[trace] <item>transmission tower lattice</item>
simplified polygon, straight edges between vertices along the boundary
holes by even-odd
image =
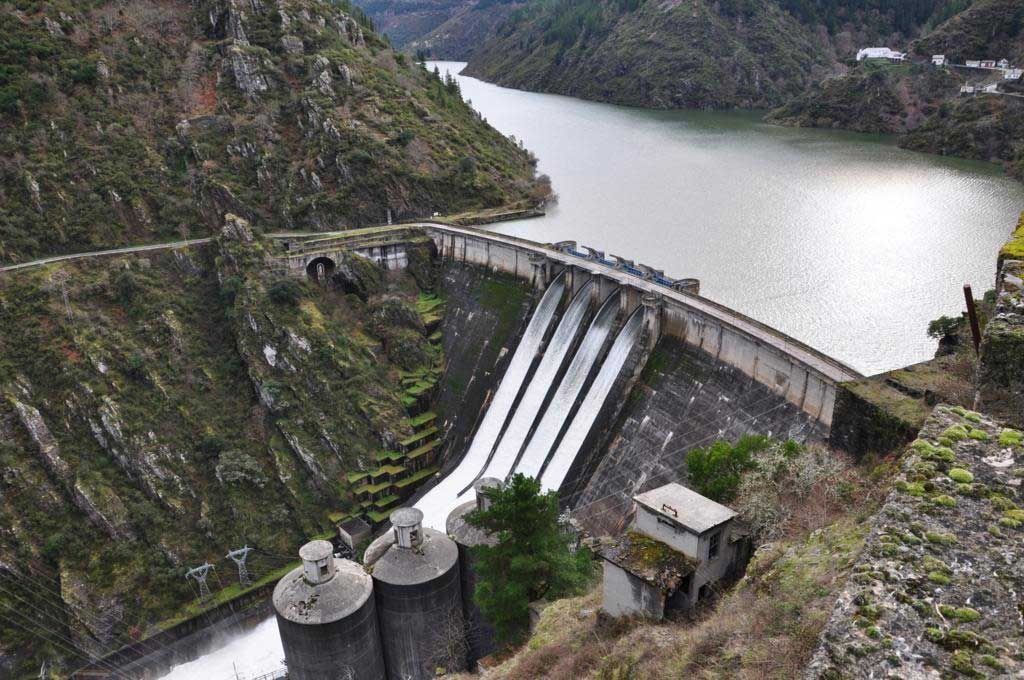
[[[200,601],[208,599],[211,595],[206,579],[209,573],[214,567],[208,563],[204,563],[203,565],[189,570],[186,574],[186,579],[194,579],[199,585],[199,597]]]
[[[254,550],[246,546],[240,549],[232,550],[225,556],[233,561],[237,565],[239,582],[242,587],[247,587],[252,585],[252,580],[247,567],[246,562],[247,556]]]

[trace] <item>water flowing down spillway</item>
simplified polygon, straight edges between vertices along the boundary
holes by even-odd
[[[548,288],[534,313],[476,433],[465,455],[459,465],[424,496],[415,506],[424,513],[423,525],[444,532],[447,515],[457,506],[459,493],[473,482],[480,470],[486,465],[537,355],[544,338],[555,315],[565,289],[564,277],[560,276]]]
[[[515,471],[537,478],[544,464],[568,418],[613,327],[618,314],[619,295],[616,291],[607,299],[595,317],[549,405],[531,438]]]
[[[618,335],[597,376],[589,389],[572,422],[542,473],[541,482],[544,491],[557,491],[561,486],[580,450],[632,350],[641,337],[643,316],[641,307],[633,313]]]
[[[504,479],[512,469],[541,410],[568,355],[574,340],[586,316],[595,284],[589,281],[580,290],[569,305],[548,345],[547,349],[501,439],[495,452],[481,476]],[[465,496],[467,490],[463,488],[461,496]],[[460,498],[461,503],[468,498]]]

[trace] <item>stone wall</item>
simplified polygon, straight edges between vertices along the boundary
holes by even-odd
[[[1019,426],[1024,426],[1024,280],[1024,260],[1002,260],[997,285],[998,294],[995,315],[986,325],[980,354],[978,370],[978,406],[996,417]]]
[[[1024,565],[1019,558],[1024,518],[1021,478],[1024,473],[1024,441],[1019,431],[1006,429],[990,418],[956,407],[938,406],[906,453],[895,486],[877,516],[849,583],[842,590],[805,677],[812,678],[843,678],[1020,677],[1024,671],[1024,640],[1020,617],[1024,607]]]
[[[928,409],[921,403],[909,397],[876,377],[841,384],[837,391],[833,420],[829,441],[830,446],[847,452],[859,458],[871,453],[883,454],[896,449],[911,441],[927,416]]]

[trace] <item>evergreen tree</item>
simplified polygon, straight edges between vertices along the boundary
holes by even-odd
[[[517,473],[505,487],[482,491],[491,502],[489,509],[475,511],[466,518],[469,523],[494,535],[498,541],[495,546],[481,546],[473,548],[478,579],[475,594],[475,601],[489,622],[495,627],[499,641],[513,640],[525,630],[529,619],[529,602],[545,598],[556,598],[579,592],[594,573],[590,552],[582,549],[574,552],[569,548],[573,538],[559,526],[558,498],[555,492],[541,493],[540,483],[531,477]]]

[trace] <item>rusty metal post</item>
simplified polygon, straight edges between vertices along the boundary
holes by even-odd
[[[970,284],[965,284],[963,288],[968,314],[969,321],[972,334],[973,342],[976,354],[980,351],[981,333],[976,309],[975,302]]]

